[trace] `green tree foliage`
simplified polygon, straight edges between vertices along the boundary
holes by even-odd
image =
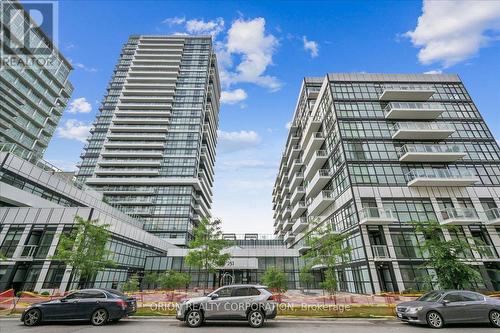
[[[434,221],[428,221],[426,222],[413,222],[416,232],[421,233],[424,239],[421,247],[426,256],[426,262],[423,268],[432,268],[436,273],[436,277],[427,276],[425,281],[428,285],[436,281],[441,289],[464,289],[473,287],[482,280],[480,273],[471,266],[465,263],[463,260],[471,250],[482,252],[476,245],[474,247],[465,240],[454,238],[450,240],[444,240],[443,231],[446,230],[453,232],[457,229],[455,226],[447,225],[442,225],[438,222]]]
[[[279,270],[275,267],[269,267],[264,273],[261,277],[261,282],[272,290],[279,293],[283,293],[287,291],[288,287],[288,282],[287,275],[283,272]]]
[[[209,220],[204,217],[194,231],[194,240],[190,242],[189,246],[190,250],[185,259],[187,264],[209,273],[214,273],[218,268],[226,265],[230,259],[230,254],[221,252],[232,244],[229,241],[222,239],[221,222],[220,220]]]
[[[139,279],[137,274],[134,274],[130,276],[130,278],[124,284],[123,282],[122,288],[121,288],[123,292],[135,292],[139,290]]]
[[[98,220],[86,220],[79,216],[75,216],[75,221],[72,232],[69,235],[63,234],[60,237],[56,252],[52,259],[63,262],[67,265],[71,266],[80,278],[80,284],[84,285],[93,279],[97,272],[107,267],[113,267],[116,263],[109,259],[111,252],[105,247],[110,237],[110,233],[108,230],[109,225],[103,224],[99,224]]]
[[[149,272],[144,275],[143,282],[145,284],[152,285],[156,288],[157,284],[158,286],[159,274],[154,272]]]
[[[191,276],[187,273],[172,271],[174,270],[170,270],[160,275],[159,273],[157,282],[161,289],[172,290],[184,288],[190,284],[191,280]]]
[[[305,266],[301,268],[299,272],[299,280],[303,288],[308,289],[310,285],[310,284],[314,282],[314,275],[311,273],[310,268],[311,267]]]
[[[337,269],[341,270],[345,268],[346,263],[350,260],[350,256],[352,251],[351,247],[347,245],[346,235],[340,234],[335,231],[332,224],[327,222],[323,223],[319,223],[319,221],[313,221],[311,229],[307,237],[307,245],[311,248],[303,256],[307,264],[305,269],[311,270],[313,266],[321,267],[324,271],[324,281],[319,285],[331,295],[334,295],[338,288],[338,284],[336,272]]]

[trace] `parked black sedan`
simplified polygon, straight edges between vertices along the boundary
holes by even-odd
[[[136,310],[136,301],[132,298],[125,295],[118,291],[110,289],[86,289],[71,293],[64,297],[59,299],[34,304],[25,309],[20,320],[27,326],[33,326],[45,321],[90,321],[93,325],[98,326],[103,325],[110,321],[117,321],[124,317],[134,313]]]
[[[414,301],[400,303],[396,307],[396,312],[399,319],[412,324],[426,324],[433,328],[442,328],[445,324],[458,323],[490,323],[495,327],[500,328],[500,300],[485,296],[476,292],[461,290],[449,290],[447,291],[433,291],[426,294]]]

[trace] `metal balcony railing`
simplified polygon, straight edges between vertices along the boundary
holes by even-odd
[[[395,219],[395,217],[392,211],[393,210],[374,207],[364,207],[360,212],[360,218],[369,220],[372,219]]]
[[[463,153],[464,151],[463,147],[459,145],[436,145],[414,144],[406,144],[401,147],[398,151],[398,157],[401,157],[407,153],[437,153],[435,154],[442,153]]]
[[[491,220],[496,220],[500,219],[500,208],[493,208],[485,211],[485,214],[488,220],[493,221]]]
[[[478,251],[481,256],[481,258],[486,259],[497,259],[497,255],[494,246],[490,245],[479,245],[481,246],[477,246]]]

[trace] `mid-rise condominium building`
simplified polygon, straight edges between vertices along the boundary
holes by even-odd
[[[83,154],[78,173],[78,178],[102,193],[107,202],[123,206],[129,214],[141,217],[146,230],[179,245],[185,245],[192,237],[192,231],[202,217],[210,216],[218,122],[220,86],[216,58],[210,37],[168,36],[130,36],[123,49]]]
[[[11,150],[30,158],[37,158],[43,155],[66,106],[73,89],[68,79],[72,66],[56,48],[45,34],[33,21],[17,1],[2,0],[0,14],[0,144],[3,150]],[[36,54],[41,50],[45,51],[43,56]]]
[[[341,290],[366,293],[418,289],[423,287],[423,276],[435,273],[430,269],[423,268],[427,255],[421,248],[423,236],[414,231],[410,221],[437,221],[441,224],[457,226],[458,232],[442,232],[445,239],[460,238],[479,246],[481,251],[471,251],[465,259],[480,272],[484,282],[477,287],[492,290],[500,290],[499,260],[500,240],[500,148],[458,75],[357,74],[329,74],[324,77],[304,79],[273,192],[275,231],[288,245],[303,252],[308,250],[306,239],[313,219],[331,224],[336,232],[345,234],[352,251],[349,268],[337,271]]]

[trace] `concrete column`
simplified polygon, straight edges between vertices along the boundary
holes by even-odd
[[[431,197],[430,200],[434,210],[436,216],[439,223],[442,223],[442,217],[440,213],[440,210],[438,201],[433,197]],[[446,241],[450,241],[451,239],[451,237],[447,229],[442,229],[444,238]]]
[[[389,253],[390,258],[392,259],[392,263],[394,274],[399,291],[401,291],[405,290],[404,283],[403,285],[403,280],[399,267],[399,265],[394,247],[391,236],[390,235],[389,226],[385,225],[384,224],[383,229],[384,235],[387,246]]]
[[[45,260],[44,262],[35,286],[35,291],[39,291],[42,289],[44,281],[45,281],[50,266],[51,260]],[[46,259],[52,257],[55,253],[59,240],[60,235],[61,235],[64,228],[63,224],[57,226],[57,228],[51,243]]]
[[[406,289],[404,285],[403,280],[399,266],[399,264],[397,261],[393,261],[392,264],[397,285],[400,292],[405,290]]]
[[[371,273],[374,288],[373,292],[376,294],[381,292],[379,279],[378,278],[376,267],[376,265],[374,261],[368,261],[368,267]]]
[[[64,293],[67,290],[69,282],[70,277],[72,272],[72,268],[71,266],[67,266],[60,285],[59,289],[60,293]]]
[[[31,230],[32,225],[30,223],[28,226],[27,224],[23,232],[15,250],[12,257],[15,258],[17,258],[21,256],[23,251],[24,246],[27,240]]]

